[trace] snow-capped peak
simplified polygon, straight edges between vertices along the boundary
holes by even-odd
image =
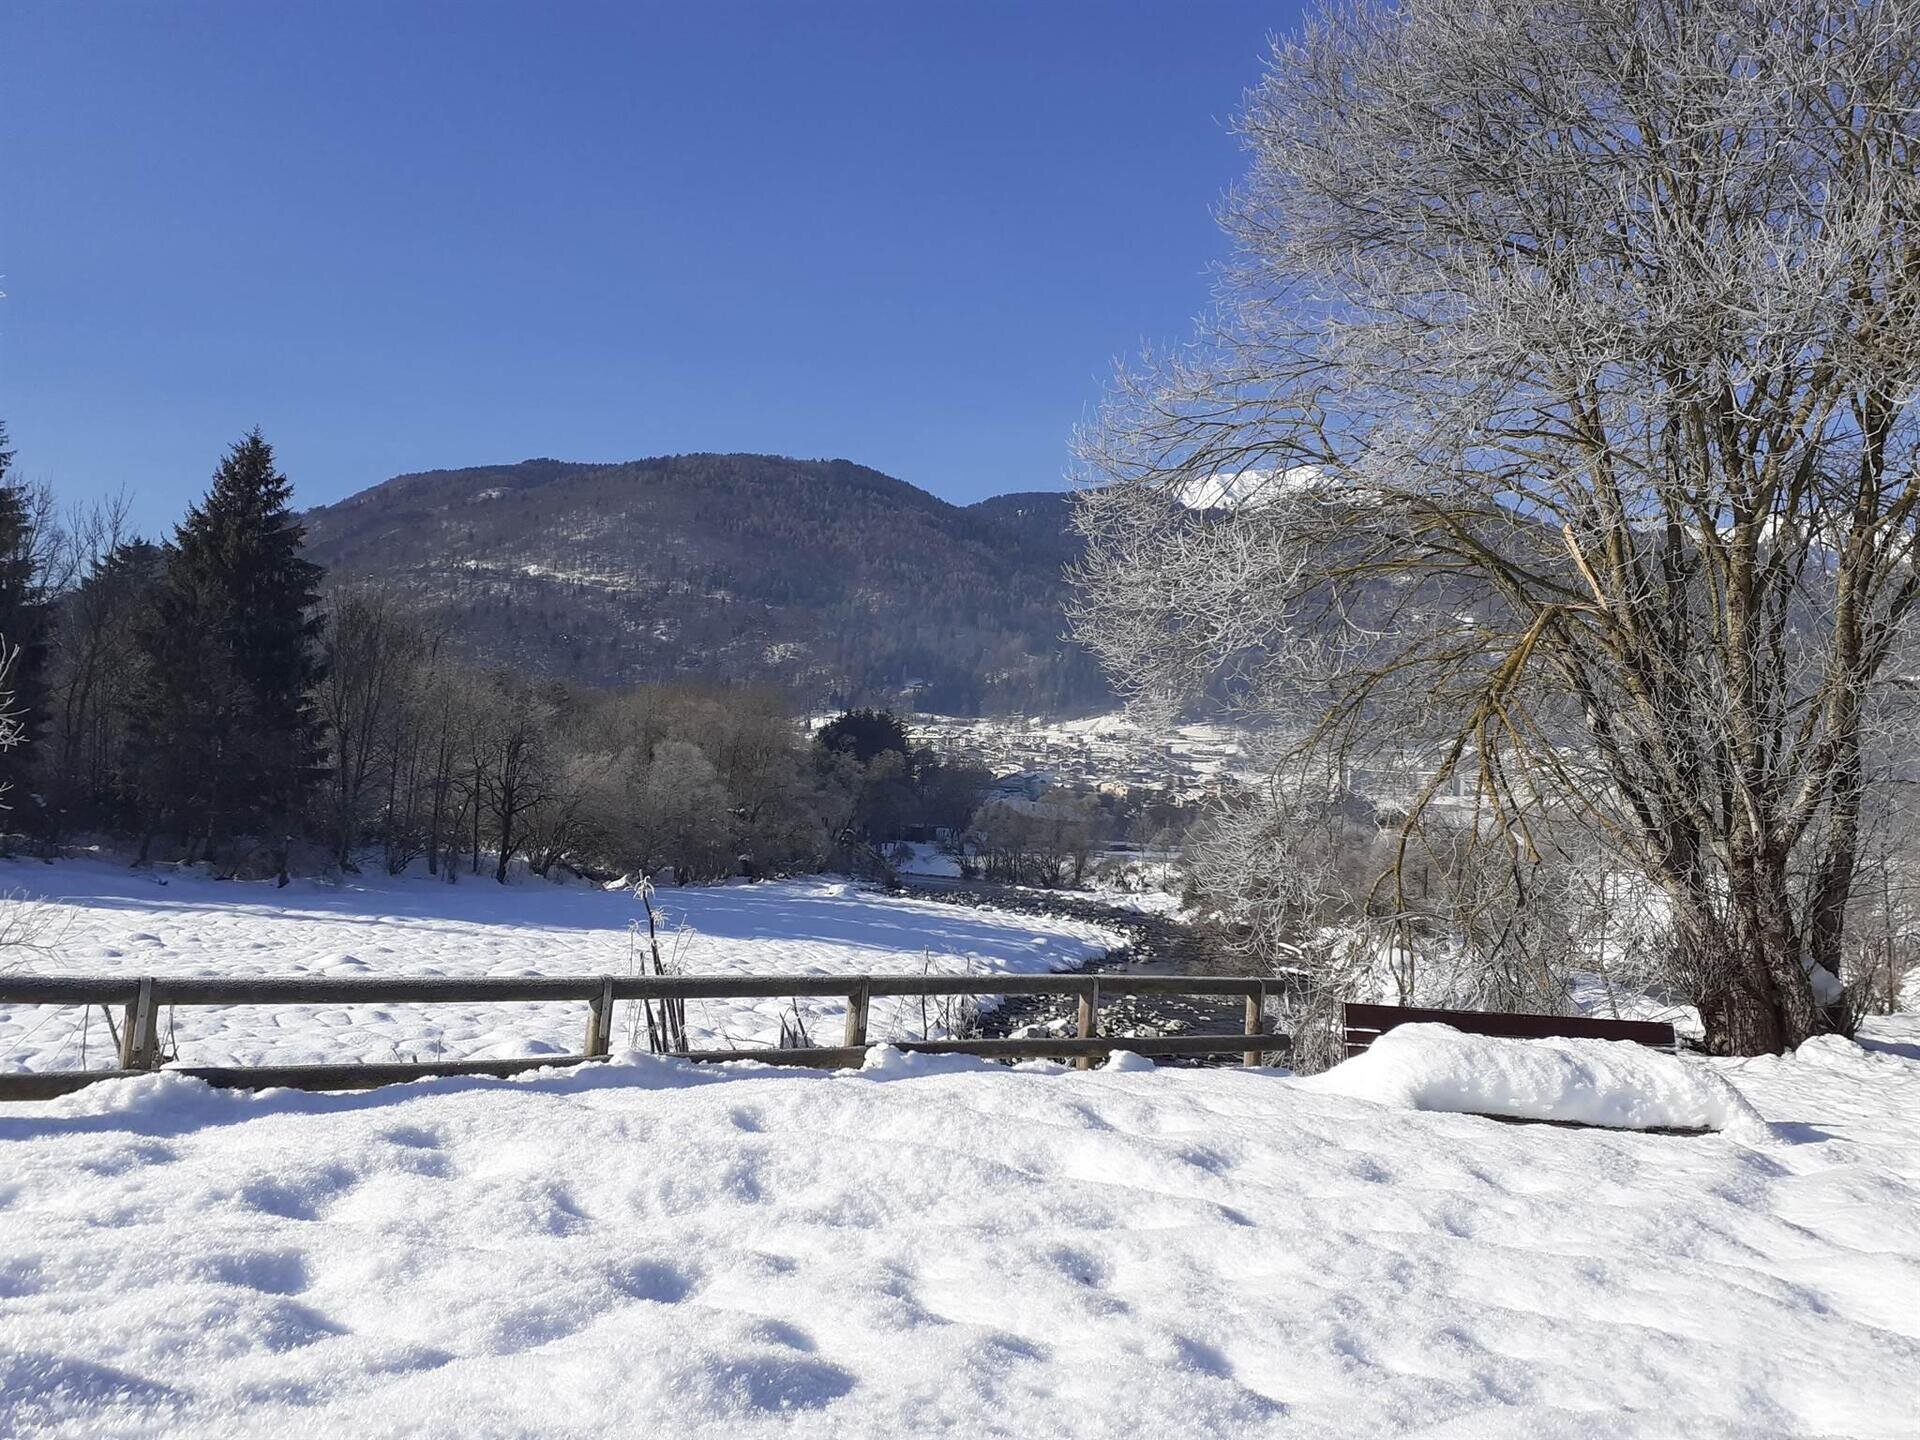
[[[1318,487],[1324,483],[1323,473],[1318,466],[1301,465],[1283,468],[1247,468],[1232,472],[1217,472],[1184,482],[1176,492],[1179,502],[1191,510],[1214,510],[1253,509],[1273,503],[1280,498]]]

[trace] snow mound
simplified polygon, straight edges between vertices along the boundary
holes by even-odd
[[[1405,1108],[1563,1122],[1630,1130],[1725,1130],[1756,1140],[1768,1134],[1757,1113],[1727,1082],[1707,1068],[1631,1042],[1566,1039],[1523,1040],[1467,1035],[1439,1023],[1402,1025],[1377,1039],[1368,1050],[1322,1075],[1298,1082],[1319,1091]]]
[[[989,1071],[997,1068],[991,1061],[971,1056],[956,1054],[929,1054],[903,1051],[889,1044],[876,1044],[868,1048],[858,1073],[868,1079],[897,1079],[924,1076]]]

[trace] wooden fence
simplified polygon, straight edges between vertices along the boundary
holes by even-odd
[[[1239,1054],[1244,1065],[1259,1065],[1263,1054],[1287,1049],[1287,1036],[1266,1034],[1263,1012],[1270,982],[1254,978],[1117,975],[594,976],[481,978],[333,977],[240,978],[80,977],[0,974],[0,1004],[95,1006],[120,1011],[118,1069],[0,1074],[0,1100],[44,1100],[98,1081],[161,1069],[159,1014],[168,1007],[558,1002],[583,1002],[588,1006],[582,1054],[519,1059],[283,1066],[166,1065],[166,1070],[237,1088],[359,1089],[436,1076],[475,1075],[503,1077],[545,1067],[575,1065],[605,1058],[609,1053],[617,1002],[845,996],[847,1006],[843,1043],[835,1047],[672,1050],[677,1058],[701,1061],[751,1060],[777,1064],[836,1068],[858,1065],[866,1052],[870,1001],[874,998],[998,995],[1071,995],[1078,999],[1076,1034],[1072,1037],[886,1041],[902,1051],[1007,1059],[1072,1058],[1083,1068],[1116,1049],[1157,1057]],[[1233,1034],[1101,1037],[1099,1024],[1101,997],[1146,994],[1201,995],[1244,999],[1244,1028]]]

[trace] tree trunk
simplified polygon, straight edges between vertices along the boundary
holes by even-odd
[[[1700,1007],[1707,1050],[1714,1055],[1749,1055],[1779,1052],[1784,1048],[1778,1008],[1767,995],[1758,992],[1742,980],[1731,980],[1701,998]]]
[[[427,849],[429,875],[437,877],[440,869],[441,832],[445,805],[445,787],[437,778],[433,785],[429,827],[429,837]]]
[[[500,843],[495,872],[495,878],[498,884],[507,884],[509,861],[512,853],[511,820],[503,817],[501,829]]]
[[[1798,936],[1792,924],[1793,908],[1784,855],[1764,852],[1735,856],[1726,919],[1692,940],[1697,949],[1694,973],[1701,977],[1699,1003],[1708,1051],[1721,1055],[1756,1055],[1791,1050],[1826,1027],[1813,995]]]
[[[517,815],[515,790],[509,770],[503,777],[496,817],[498,824],[498,848],[495,876],[496,881],[503,885],[507,883],[509,862],[515,846],[514,826]]]
[[[1857,735],[1849,731],[1834,786],[1825,845],[1806,919],[1807,947],[1811,959],[1840,980],[1844,975],[1847,908],[1852,896],[1859,864],[1859,844],[1864,776]],[[1845,1014],[1828,1014],[1828,1022],[1837,1025],[1844,1023]]]

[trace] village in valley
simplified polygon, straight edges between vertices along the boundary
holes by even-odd
[[[915,742],[929,746],[943,756],[980,765],[993,773],[995,795],[1038,800],[1049,789],[1061,788],[1139,802],[1156,801],[1194,808],[1221,799],[1229,785],[1250,772],[1246,737],[1230,725],[1195,723],[1160,732],[1146,729],[1123,714],[1111,713],[1080,719],[1056,721],[1025,717],[952,717],[916,713],[907,720]]]

